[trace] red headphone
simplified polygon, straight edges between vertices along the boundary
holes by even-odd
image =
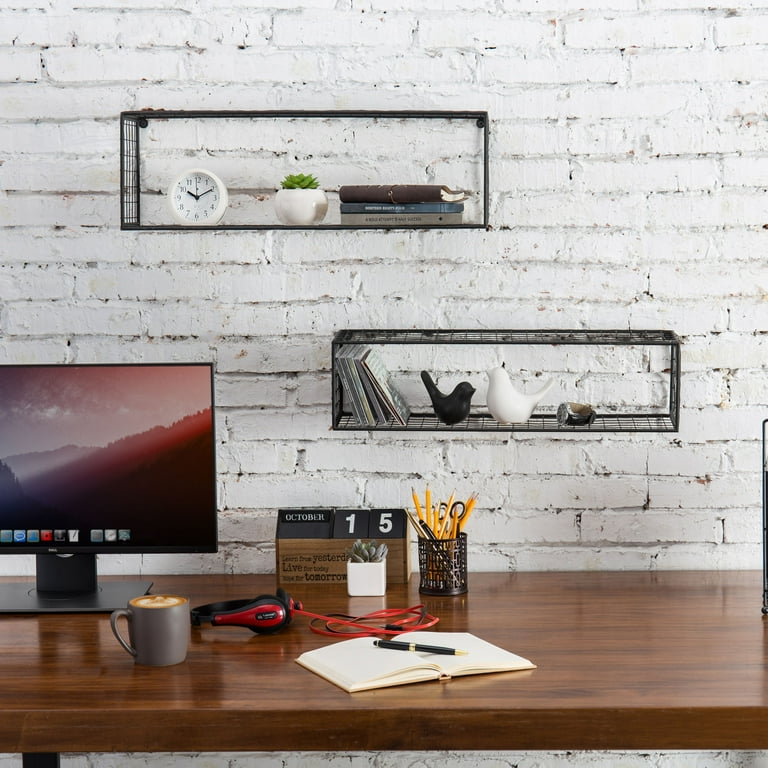
[[[256,633],[267,634],[277,632],[290,622],[295,611],[302,608],[301,602],[295,602],[283,589],[278,589],[276,595],[262,595],[252,599],[231,600],[201,605],[191,610],[192,626],[200,626],[204,622],[209,622],[214,626],[237,626],[246,627]]]
[[[275,595],[261,595],[255,598],[217,602],[196,607],[191,610],[191,621],[193,626],[201,626],[203,622],[210,622],[212,626],[238,626],[245,627],[258,634],[270,634],[278,631],[290,623],[295,613],[310,617],[310,628],[317,633],[327,635],[397,635],[417,629],[426,629],[435,625],[439,619],[427,613],[423,604],[406,609],[383,609],[358,617],[341,614],[323,615],[305,611],[300,601],[295,601],[280,587]],[[382,627],[381,620],[387,621]]]

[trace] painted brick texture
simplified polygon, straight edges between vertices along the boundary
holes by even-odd
[[[768,15],[760,3],[603,0],[308,0],[302,3],[243,0],[78,0],[0,0],[0,362],[215,360],[217,373],[222,551],[217,556],[104,559],[101,570],[272,572],[275,512],[278,505],[407,505],[412,486],[462,494],[481,488],[470,541],[470,570],[756,568],[761,566],[760,481],[762,420],[768,416],[768,270],[764,253],[768,214],[768,139],[765,97]],[[491,116],[489,231],[231,232],[122,232],[119,228],[118,116],[121,110],[140,109],[485,109]],[[337,329],[362,328],[670,328],[684,339],[681,432],[671,435],[463,435],[330,432],[330,339]],[[424,172],[409,154],[416,145],[439,169],[455,138],[445,133],[407,135],[407,127],[352,139],[326,126],[294,129],[284,158],[247,155],[241,172],[275,187],[287,168],[308,162],[301,147],[309,145],[329,189],[344,181],[333,154],[352,148],[357,169],[398,168],[398,173]],[[577,390],[580,372],[605,371],[594,392],[631,405],[639,395],[620,349],[606,360],[594,349],[564,369],[550,409]],[[561,362],[543,347],[506,365],[526,387]],[[698,754],[686,762],[672,755],[647,756],[651,765],[763,765],[762,755]],[[68,756],[65,766],[188,764],[180,756]],[[640,765],[636,755],[552,755],[546,765]],[[535,755],[477,756],[467,765],[543,765]],[[267,765],[274,756],[200,758],[200,765]],[[387,767],[399,756],[347,755],[344,765]],[[176,152],[197,158],[211,138],[192,131]],[[0,573],[29,573],[33,565],[24,558],[1,558]],[[230,152],[243,148],[237,129],[222,128],[215,138]],[[411,755],[410,762],[463,765],[468,757]],[[333,764],[334,758],[281,755],[284,764]],[[479,352],[473,363],[482,406],[484,358]],[[658,396],[662,374],[640,394]]]

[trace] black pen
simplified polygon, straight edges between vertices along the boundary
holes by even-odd
[[[437,540],[437,537],[430,526],[424,520],[420,520],[419,523],[425,535],[424,537],[433,540]]]
[[[382,648],[415,652],[421,652],[445,655],[467,655],[468,651],[445,647],[428,645],[415,643],[381,640],[374,640],[373,645]]]

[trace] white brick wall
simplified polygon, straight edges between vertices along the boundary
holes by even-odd
[[[0,362],[215,359],[219,408],[222,551],[214,557],[103,561],[103,570],[271,570],[274,512],[280,504],[408,504],[411,486],[430,483],[437,492],[483,490],[472,527],[471,569],[760,567],[760,423],[768,414],[766,387],[768,168],[765,93],[768,17],[761,2],[693,3],[688,0],[420,0],[214,0],[0,0]],[[488,109],[491,121],[491,232],[375,232],[124,233],[119,230],[118,113],[144,107],[186,109]],[[682,428],[678,435],[403,435],[330,432],[330,340],[335,330],[351,327],[671,328],[683,336]],[[405,756],[424,765],[561,765],[756,766],[768,762],[762,755],[587,755]],[[187,756],[71,756],[65,765],[184,765]],[[311,764],[306,756],[224,756],[199,757],[199,765]],[[345,766],[400,765],[400,755],[348,755]],[[358,160],[377,164],[378,141],[357,143]],[[2,573],[28,573],[31,566],[24,558],[2,558]],[[269,163],[259,158],[250,170],[269,175]],[[385,152],[403,153],[399,140]]]
[[[621,752],[602,753],[588,752],[561,752],[542,755],[535,753],[399,753],[357,753],[290,753],[244,754],[232,753],[202,757],[191,755],[138,754],[125,756],[108,754],[90,755],[64,755],[61,760],[62,768],[177,768],[184,765],[199,768],[343,768],[401,768],[406,765],[421,768],[437,768],[448,765],[452,768],[573,768],[578,765],[593,768],[671,768],[766,768],[768,761],[759,752],[738,752],[662,754]],[[10,756],[4,760],[0,755],[0,768],[18,768],[18,764]]]

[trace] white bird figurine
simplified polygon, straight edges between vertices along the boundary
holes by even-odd
[[[552,387],[555,383],[553,379],[549,379],[542,388],[532,394],[526,394],[519,391],[513,385],[507,372],[503,366],[488,369],[487,373],[489,384],[486,400],[487,407],[492,417],[501,424],[525,422],[530,418],[537,404]]]

